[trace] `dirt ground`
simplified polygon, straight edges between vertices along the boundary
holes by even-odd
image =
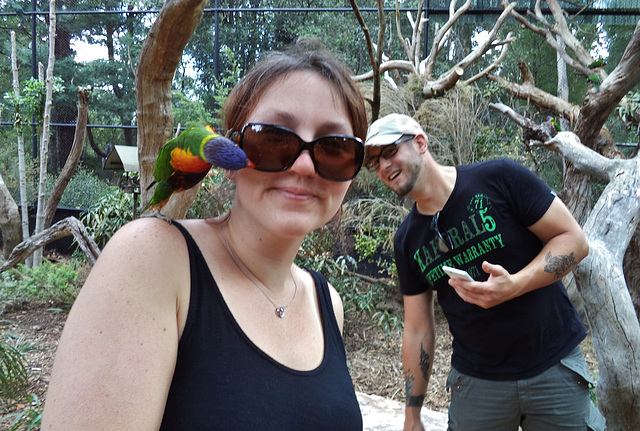
[[[344,336],[348,357],[348,363],[356,390],[362,392],[400,401],[404,401],[404,387],[401,362],[401,335],[399,331],[392,332],[384,331],[373,322],[356,315],[346,315]],[[35,393],[43,404],[44,402],[55,351],[67,314],[64,310],[25,306],[0,312],[0,333],[4,338],[11,337],[14,343],[18,342],[31,347],[25,354],[30,380],[29,393]],[[432,410],[446,412],[450,396],[444,387],[450,364],[450,349],[451,339],[446,322],[440,308],[436,307],[437,342],[433,370],[424,407]],[[4,401],[0,401],[0,417],[10,413],[22,411],[29,406],[25,404],[8,404]],[[588,339],[582,344],[591,370],[597,370],[595,354]],[[388,308],[393,315],[402,317],[402,308],[399,298],[389,300]],[[9,424],[0,422],[0,429]]]

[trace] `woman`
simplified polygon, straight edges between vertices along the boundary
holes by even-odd
[[[363,100],[345,68],[323,48],[302,40],[290,52],[276,54],[257,64],[231,93],[224,108],[225,125],[257,168],[226,172],[237,186],[230,214],[217,220],[186,220],[172,223],[150,218],[137,220],[122,228],[106,246],[75,303],[61,338],[43,416],[43,430],[129,429],[134,430],[267,429],[362,429],[362,420],[348,370],[341,336],[343,313],[340,297],[322,276],[292,264],[305,236],[331,219],[338,212],[348,187],[360,168],[364,154],[362,141],[367,127]]]

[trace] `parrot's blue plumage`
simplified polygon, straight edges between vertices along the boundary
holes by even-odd
[[[154,170],[154,182],[150,186],[157,184],[152,197],[142,213],[150,207],[159,212],[174,192],[184,191],[198,184],[207,174],[213,165],[225,169],[237,170],[253,166],[242,149],[231,140],[218,134],[210,127],[203,127],[191,126],[176,137],[163,145],[158,156]]]

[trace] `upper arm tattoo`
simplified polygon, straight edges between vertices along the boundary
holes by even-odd
[[[559,279],[576,265],[575,257],[573,251],[568,255],[562,255],[554,256],[549,252],[545,257],[547,264],[544,268],[544,271],[548,273],[554,274],[555,278]]]

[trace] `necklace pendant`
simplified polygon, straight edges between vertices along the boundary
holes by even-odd
[[[282,306],[278,307],[277,306],[276,311],[277,315],[282,319],[284,318],[285,310],[286,309]]]

